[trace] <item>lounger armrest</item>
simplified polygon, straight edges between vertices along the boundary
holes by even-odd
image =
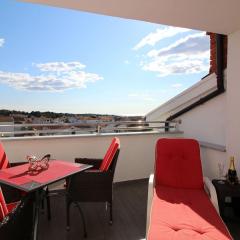
[[[149,227],[150,219],[150,215],[152,202],[154,191],[154,174],[151,174],[149,178],[148,191],[147,209],[147,213],[146,228],[146,235],[147,235]]]
[[[203,179],[204,183],[204,188],[207,193],[209,196],[211,201],[219,215],[219,211],[218,200],[216,190],[214,186],[208,177],[204,177]]]

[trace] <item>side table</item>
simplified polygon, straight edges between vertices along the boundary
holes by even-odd
[[[218,202],[220,214],[223,219],[224,217],[224,208],[226,207],[226,203],[225,201],[226,197],[236,198],[240,198],[240,184],[234,185],[229,184],[227,181],[222,181],[225,183],[221,183],[220,180],[214,179],[212,182],[216,190],[217,195],[218,199]]]

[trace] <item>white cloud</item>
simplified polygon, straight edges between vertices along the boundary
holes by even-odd
[[[153,46],[158,42],[161,40],[172,37],[180,33],[189,32],[187,31],[192,31],[191,29],[181,28],[168,26],[160,29],[158,29],[154,32],[152,32],[146,36],[137,44],[133,47],[133,50],[137,50],[147,45]]]
[[[34,64],[40,72],[39,74],[35,75],[28,73],[20,73],[8,72],[0,71],[0,82],[8,85],[17,89],[25,90],[38,91],[62,91],[67,89],[80,88],[86,88],[86,84],[90,82],[94,82],[103,79],[102,77],[97,74],[93,73],[89,73],[82,70],[86,66],[78,62],[51,62],[49,63]]]
[[[3,38],[0,38],[0,47],[2,47],[4,45],[5,41]]]
[[[155,55],[162,56],[167,56],[173,54],[198,54],[204,52],[209,51],[209,38],[203,31],[202,33],[192,34],[178,40],[174,43],[168,46],[157,51],[158,50],[153,50],[147,53],[149,54],[146,54],[150,57],[157,56]]]
[[[135,93],[130,93],[129,92],[128,97],[136,99],[142,101],[155,101],[155,98],[153,97],[148,93],[139,93],[133,92]]]
[[[209,48],[209,37],[204,33],[199,33],[197,34],[192,34],[179,40],[172,44],[164,48],[158,50],[154,49],[147,53],[147,60],[141,62],[140,65],[143,70],[157,72],[159,76],[165,76],[173,74],[185,74],[198,73],[208,71],[209,65],[209,57],[210,53]]]
[[[129,60],[125,60],[124,63],[128,65],[129,63],[130,65],[130,61]]]
[[[176,84],[172,84],[171,87],[176,88],[180,88],[184,85],[180,83],[174,83]]]
[[[45,63],[33,64],[42,71],[47,72],[57,72],[57,73],[73,71],[78,71],[87,67],[79,62],[48,62],[50,63]]]

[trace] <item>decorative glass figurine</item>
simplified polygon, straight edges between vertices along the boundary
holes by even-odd
[[[28,162],[29,162],[29,169],[28,167],[29,172],[41,171],[47,169],[49,166],[50,154],[48,154],[43,157],[44,158],[39,159],[39,158],[33,155],[28,156],[26,157]]]

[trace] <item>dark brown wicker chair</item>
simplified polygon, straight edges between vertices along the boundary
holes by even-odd
[[[7,240],[16,240],[14,239],[23,240],[31,240],[32,238],[34,218],[33,217],[33,209],[34,205],[33,203],[33,199],[31,195],[25,195],[19,203],[0,223],[0,239]]]
[[[78,208],[82,216],[84,227],[84,233],[86,237],[86,228],[82,211],[78,203],[81,202],[105,202],[109,205],[110,213],[110,219],[109,223],[112,224],[113,220],[112,205],[113,207],[113,182],[114,174],[120,150],[120,143],[118,138],[114,138],[104,158],[100,159],[76,158],[75,161],[77,163],[88,164],[93,165],[93,168],[84,172],[82,172],[73,176],[70,181],[67,182],[67,228],[69,231],[69,214],[70,206],[73,202]],[[108,158],[108,160],[105,159]]]

